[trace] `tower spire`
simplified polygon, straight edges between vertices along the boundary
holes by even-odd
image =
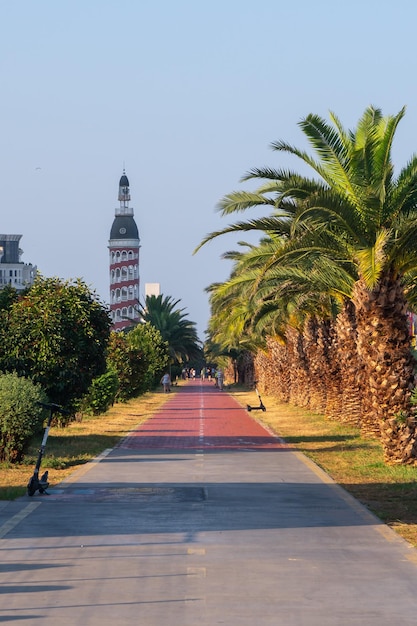
[[[133,215],[133,209],[129,208],[130,194],[129,181],[126,175],[125,170],[123,170],[123,173],[120,179],[119,184],[119,190],[118,199],[120,203],[120,206],[118,210],[116,210],[116,215]]]

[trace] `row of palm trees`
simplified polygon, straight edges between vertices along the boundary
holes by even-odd
[[[260,349],[266,349],[270,356],[274,346],[277,361],[271,368],[282,372],[282,393],[297,382],[304,391],[304,404],[308,405],[318,388],[323,387],[331,415],[351,412],[367,433],[378,434],[383,442],[387,460],[391,462],[413,462],[417,455],[414,416],[410,399],[415,383],[415,361],[411,348],[407,313],[417,305],[417,157],[413,155],[398,175],[394,175],[392,152],[394,136],[406,109],[393,116],[383,116],[381,110],[369,106],[353,131],[345,129],[335,114],[331,113],[329,122],[312,113],[298,123],[312,150],[307,152],[280,140],[271,144],[274,151],[295,157],[311,175],[305,175],[291,169],[254,168],[243,177],[242,181],[255,181],[258,186],[254,191],[236,191],[225,196],[218,205],[223,216],[263,207],[269,212],[266,216],[237,222],[207,236],[199,246],[225,233],[259,231],[262,236],[258,245],[240,244],[239,250],[224,253],[233,263],[231,275],[226,282],[209,286],[212,315],[209,325],[210,340],[226,350],[247,350],[257,355],[258,367],[266,362]]]

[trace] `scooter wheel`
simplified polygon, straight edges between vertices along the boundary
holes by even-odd
[[[27,487],[27,491],[29,496],[33,496],[35,493],[37,488],[36,485],[35,479],[32,477],[29,482]]]

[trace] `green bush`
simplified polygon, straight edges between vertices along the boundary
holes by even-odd
[[[31,380],[20,377],[15,373],[0,374],[0,461],[18,462],[22,460],[25,451],[33,435],[41,430],[45,414],[43,408],[36,403],[41,402],[46,402],[47,398],[39,385],[34,384]]]
[[[169,361],[168,350],[168,344],[164,342],[159,331],[147,323],[140,323],[128,334],[111,332],[108,350],[108,364],[117,371],[119,386],[117,394],[117,400],[122,402],[140,395],[152,389],[158,381]]]
[[[86,396],[84,397],[80,407],[82,412],[97,415],[106,412],[114,403],[119,386],[118,375],[114,368],[109,368],[106,373],[94,379]]]

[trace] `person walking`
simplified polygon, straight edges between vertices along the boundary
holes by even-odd
[[[171,381],[170,376],[168,372],[166,372],[161,379],[161,384],[163,385],[164,393],[167,393],[171,391],[170,387],[171,385]]]
[[[223,382],[224,378],[223,371],[219,368],[216,372],[215,376],[217,384],[218,389],[222,390],[223,388]]]

